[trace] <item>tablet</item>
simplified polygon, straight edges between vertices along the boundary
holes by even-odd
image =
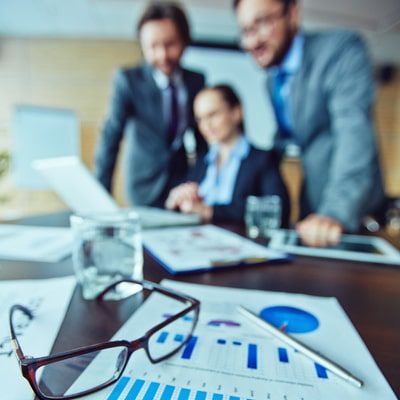
[[[314,247],[308,246],[302,243],[295,230],[277,230],[273,235],[269,243],[269,247],[287,252],[293,254],[318,257],[339,259],[355,261],[390,264],[400,265],[400,252],[388,242],[382,238],[371,236],[349,235],[342,235],[342,239],[337,245],[325,247]]]

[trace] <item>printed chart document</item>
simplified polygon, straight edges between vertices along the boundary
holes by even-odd
[[[64,258],[70,254],[72,249],[73,238],[72,231],[68,228],[44,227],[7,224],[0,224],[0,258],[11,260],[19,260],[43,262],[56,262]]]
[[[123,376],[113,387],[99,392],[87,398],[93,400],[185,399],[196,400],[376,400],[396,400],[395,396],[360,337],[336,299],[284,293],[202,286],[171,281],[163,281],[165,285],[198,298],[201,302],[200,320],[192,338],[177,355],[159,364],[151,364],[142,350],[133,354]],[[278,326],[285,324],[287,332],[348,370],[365,382],[361,389],[353,386],[271,336],[241,316],[237,310],[237,305],[243,305]],[[116,334],[114,340],[143,336],[144,332],[162,319],[168,311],[168,305],[157,297],[150,297]],[[156,346],[168,346],[180,338],[166,327],[160,331]],[[82,375],[76,384],[83,382],[99,369],[101,360],[95,359]]]
[[[67,277],[41,280],[0,281],[0,382],[1,392],[0,399],[5,400],[29,400],[34,398],[33,392],[25,378],[23,378],[11,346],[9,334],[9,309],[14,304],[24,305],[34,312],[33,320],[16,315],[16,331],[22,348],[25,354],[36,357],[48,355],[51,349],[65,314],[76,282],[74,277]]]
[[[156,229],[143,232],[143,242],[145,247],[155,259],[163,265],[170,273],[175,274],[236,266],[287,260],[287,255],[277,250],[270,249],[254,242],[239,235],[213,225],[202,225],[204,226]]]

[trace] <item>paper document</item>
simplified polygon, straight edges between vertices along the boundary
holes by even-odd
[[[11,260],[19,260],[43,262],[57,262],[70,254],[72,250],[73,236],[71,230],[67,228],[44,227],[7,224],[0,224],[0,258]]]
[[[375,400],[379,399],[396,400],[395,396],[358,334],[336,299],[274,292],[201,286],[164,280],[164,285],[189,294],[201,300],[200,320],[192,338],[177,355],[159,364],[151,364],[142,350],[134,354],[122,377],[114,387],[90,396],[91,400],[159,399],[246,400],[286,399],[291,400]],[[364,381],[365,386],[360,389],[353,386],[271,336],[240,315],[236,307],[241,304],[278,325],[285,324],[287,332],[348,370]],[[167,305],[158,298],[150,298],[127,322],[112,340],[119,340],[140,336],[165,314]],[[169,333],[167,325],[159,334],[158,346],[168,346],[179,338]],[[96,359],[81,376],[77,383],[89,379],[96,367]]]
[[[206,270],[210,269],[275,261],[287,260],[286,254],[276,250],[269,249],[239,235],[213,225],[204,225],[196,227],[185,227],[150,230],[143,233],[143,242],[146,249],[171,273],[177,273]]]
[[[25,354],[36,357],[48,355],[54,342],[68,306],[75,284],[74,277],[40,280],[0,281],[0,382],[1,392],[0,399],[5,400],[22,400],[33,399],[34,395],[27,381],[22,375],[11,346],[9,334],[9,309],[14,304],[22,304],[34,312],[34,320],[22,319],[16,328],[18,339]],[[17,323],[19,317],[16,315]]]

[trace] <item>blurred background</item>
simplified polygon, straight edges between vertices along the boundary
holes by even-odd
[[[115,67],[134,64],[142,58],[136,35],[135,23],[148,1],[134,0],[0,0],[0,221],[36,213],[60,210],[66,208],[63,203],[27,169],[27,163],[36,154],[44,157],[50,155],[79,154],[88,167],[92,167],[95,146],[102,122],[107,111],[112,73]],[[387,194],[400,197],[400,0],[303,0],[302,7],[304,30],[342,28],[356,30],[362,33],[368,42],[373,63],[377,89],[376,105],[374,110],[381,161]],[[221,73],[237,61],[236,78],[240,81],[240,63],[248,63],[249,68],[255,68],[245,54],[234,48],[239,35],[230,0],[187,0],[182,2],[191,21],[194,41],[202,46],[190,50],[185,61],[202,69],[202,62],[210,67],[209,57],[215,58]],[[298,160],[294,157],[283,165],[284,173],[291,195],[295,198],[298,194],[301,171]],[[261,147],[268,147],[273,129],[272,121],[265,129],[265,138],[259,134],[253,140]],[[122,177],[118,167],[114,194],[120,204],[125,204],[121,183]],[[255,87],[245,104],[259,95],[265,89],[255,80]],[[216,74],[208,82],[220,80],[220,75]],[[269,106],[264,104],[266,114]]]

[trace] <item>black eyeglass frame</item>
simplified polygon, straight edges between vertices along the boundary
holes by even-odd
[[[196,327],[198,321],[200,309],[200,301],[187,295],[162,286],[152,282],[143,280],[143,281],[124,279],[116,282],[110,285],[97,295],[95,301],[101,301],[108,292],[112,290],[121,283],[129,283],[141,285],[143,289],[154,292],[158,292],[168,297],[170,297],[182,303],[188,303],[187,307],[176,314],[169,317],[164,321],[156,325],[150,329],[141,337],[132,341],[121,340],[117,341],[110,341],[82,347],[48,356],[40,357],[36,358],[25,355],[20,346],[13,323],[13,316],[16,311],[21,311],[30,319],[34,318],[33,313],[25,306],[18,304],[13,305],[10,309],[9,315],[10,337],[22,374],[29,383],[35,394],[42,400],[64,400],[75,399],[101,390],[116,382],[121,377],[132,354],[139,349],[144,349],[149,360],[153,363],[158,363],[172,356],[180,351],[187,343],[190,339]],[[36,371],[40,368],[52,363],[94,352],[109,349],[116,347],[125,347],[127,350],[123,365],[120,369],[119,374],[113,377],[104,383],[93,388],[73,395],[57,396],[49,396],[42,393],[36,378]],[[195,313],[192,328],[186,339],[180,343],[178,347],[169,353],[161,357],[157,358],[152,357],[148,346],[150,338],[157,332],[168,325],[181,318],[192,311]]]

